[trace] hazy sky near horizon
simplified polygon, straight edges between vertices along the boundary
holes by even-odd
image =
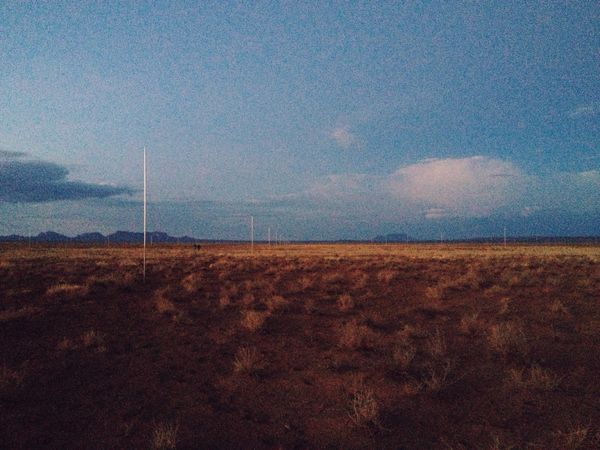
[[[408,230],[419,237],[431,237],[444,230],[448,237],[500,232],[507,225],[528,234],[599,234],[600,210],[600,8],[596,2],[216,2],[7,2],[0,7],[0,233],[53,229],[71,234],[94,230],[139,229],[142,147],[148,148],[150,197],[156,213],[149,224],[164,231],[205,237],[243,237],[245,215],[257,214],[259,224],[287,229],[291,238],[369,237],[379,233]]]

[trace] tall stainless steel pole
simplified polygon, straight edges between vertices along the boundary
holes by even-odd
[[[143,200],[144,204],[143,205],[143,276],[144,282],[146,277],[146,245],[147,223],[147,180],[146,157],[146,149],[144,145],[143,160],[143,184],[144,182]]]

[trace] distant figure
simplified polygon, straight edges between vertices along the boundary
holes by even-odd
[[[194,249],[197,251],[201,250],[201,245],[199,244],[194,244]]]

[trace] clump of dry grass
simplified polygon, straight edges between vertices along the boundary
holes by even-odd
[[[178,438],[179,424],[175,423],[161,422],[162,423],[155,424],[152,435],[152,449],[157,450],[169,450],[176,449]]]
[[[46,296],[64,296],[73,297],[78,295],[82,296],[87,294],[88,290],[88,286],[75,284],[63,283],[59,283],[48,288],[46,292]]]
[[[0,392],[8,389],[12,389],[20,386],[24,378],[22,373],[15,370],[11,369],[4,364],[0,369]]]
[[[83,334],[81,338],[82,343],[85,348],[94,348],[98,353],[102,353],[106,352],[107,348],[105,341],[105,335],[96,331],[97,330],[90,329]]]
[[[374,332],[367,326],[360,323],[357,319],[353,319],[342,326],[340,331],[339,342],[341,346],[352,349],[367,348],[372,346],[374,339]]]
[[[65,337],[56,345],[57,350],[59,350],[64,351],[73,349],[76,347],[75,343],[71,340]]]
[[[555,389],[560,382],[560,377],[550,370],[542,368],[542,367],[534,363],[526,372],[521,369],[513,369],[509,370],[508,381],[509,385],[521,388],[528,388],[546,391],[551,391]]]
[[[283,297],[279,295],[272,295],[265,300],[265,303],[268,311],[272,313],[279,310],[283,309],[288,304],[287,300]]]
[[[248,310],[243,313],[242,321],[241,322],[242,326],[250,331],[256,331],[261,328],[264,324],[266,320],[269,315],[269,313],[265,311],[260,311]]]
[[[236,353],[233,365],[235,373],[253,373],[258,369],[259,355],[256,349],[245,347],[241,347]]]
[[[197,292],[201,285],[202,277],[200,273],[191,273],[184,277],[181,283],[182,287],[189,293]]]
[[[402,340],[394,345],[392,352],[392,359],[401,369],[405,370],[409,367],[413,360],[416,354],[416,347],[409,342]]]
[[[506,355],[512,352],[523,354],[527,352],[527,341],[525,333],[521,325],[514,322],[504,322],[492,325],[489,330],[488,337],[488,341],[491,347],[496,351],[502,354]]]
[[[508,314],[510,310],[510,306],[511,298],[509,297],[502,297],[499,302],[500,303],[500,307],[498,312],[500,315],[504,315]]]
[[[218,300],[218,304],[221,309],[223,309],[230,305],[231,304],[231,300],[229,296],[225,293],[224,293],[220,295]]]
[[[355,424],[361,426],[361,425],[376,424],[379,418],[380,412],[379,404],[372,389],[363,385],[356,389],[350,401],[350,411],[349,415]]]
[[[565,432],[560,430],[552,434],[553,440],[558,448],[566,450],[574,450],[580,448],[584,444],[588,437],[588,435],[591,427],[587,426],[578,425]],[[596,444],[600,444],[600,433],[597,437],[597,441]]]
[[[449,377],[451,374],[455,364],[450,360],[446,360],[438,363],[432,363],[427,366],[427,371],[425,377],[421,380],[421,385],[424,390],[431,393],[435,393],[440,391],[446,387],[449,383]]]
[[[393,279],[394,279],[396,275],[396,271],[389,269],[383,269],[377,273],[376,278],[379,283],[386,284],[390,284]]]
[[[361,271],[360,271],[352,273],[351,279],[354,280],[353,283],[353,289],[356,290],[362,290],[368,285],[369,275]]]
[[[459,329],[461,333],[466,334],[474,334],[482,328],[482,322],[479,318],[479,312],[472,313],[463,315],[459,324]]]
[[[442,333],[439,328],[435,328],[437,329],[431,334],[429,336],[426,342],[426,350],[428,354],[436,358],[446,354],[447,346],[445,337]]]
[[[568,309],[566,307],[560,300],[556,299],[550,304],[549,308],[551,312],[559,314],[568,315],[569,313]]]
[[[23,318],[29,317],[40,311],[40,309],[35,307],[29,306],[25,306],[18,308],[8,309],[0,312],[0,322],[6,322]]]
[[[176,312],[176,308],[173,302],[166,297],[166,289],[161,289],[156,293],[154,302],[157,312],[161,314],[168,314]]]
[[[337,302],[337,303],[339,310],[345,312],[351,310],[354,306],[354,301],[350,295],[348,294],[343,294],[338,297]]]
[[[445,293],[445,289],[446,289],[445,285],[439,284],[441,285],[431,286],[427,287],[425,291],[425,295],[428,300],[435,302],[440,301],[443,297]]]

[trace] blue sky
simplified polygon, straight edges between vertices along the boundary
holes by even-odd
[[[255,214],[260,232],[267,226],[287,230],[290,239],[366,238],[386,232],[407,232],[420,238],[501,234],[505,225],[519,234],[599,234],[600,224],[600,8],[593,2],[355,2],[139,2],[8,2],[0,4],[0,234],[51,229],[71,234],[95,230],[140,229],[141,147],[149,148],[150,228],[200,237],[244,237],[247,215]]]

